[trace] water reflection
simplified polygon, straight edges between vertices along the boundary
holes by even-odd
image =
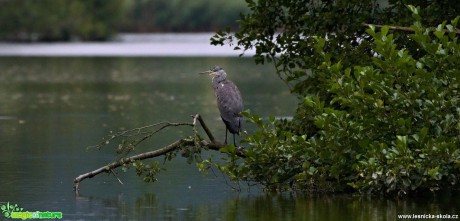
[[[458,206],[452,207],[452,205],[458,205],[458,196],[445,196],[422,198],[416,200],[361,197],[347,195],[331,196],[311,196],[300,194],[263,194],[259,192],[252,193],[235,193],[233,197],[225,201],[220,201],[204,203],[195,203],[180,207],[162,202],[159,197],[152,193],[145,193],[131,204],[122,193],[111,199],[106,198],[102,199],[81,197],[77,198],[77,205],[81,204],[77,211],[87,211],[88,205],[92,204],[92,210],[101,211],[96,214],[86,215],[93,219],[108,217],[114,218],[127,217],[137,220],[253,220],[360,220],[364,221],[379,220],[397,220],[397,215],[408,214],[458,214],[459,210]],[[69,218],[73,216],[81,218],[81,214],[67,214]]]

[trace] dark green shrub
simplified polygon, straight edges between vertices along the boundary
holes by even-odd
[[[366,30],[370,38],[364,38],[362,44],[370,46],[370,53],[361,55],[363,59],[355,64],[349,59],[332,59],[342,57],[331,53],[326,50],[328,42],[324,37],[315,36],[310,39],[313,43],[313,50],[311,55],[319,64],[308,71],[319,87],[315,87],[315,94],[308,94],[302,98],[293,121],[271,119],[268,123],[262,120],[257,115],[245,114],[249,121],[256,124],[259,129],[253,134],[246,135],[245,141],[251,146],[247,151],[247,156],[241,163],[232,157],[227,166],[221,168],[235,179],[259,182],[269,189],[297,188],[301,190],[332,191],[384,192],[402,194],[421,191],[434,191],[444,188],[459,188],[460,168],[460,90],[460,49],[457,36],[458,17],[448,23],[444,22],[437,27],[427,28],[423,26],[417,8],[410,6],[414,18],[413,33],[408,35],[408,39],[415,47],[409,48],[398,45],[398,40],[387,25],[378,31],[374,26]]]

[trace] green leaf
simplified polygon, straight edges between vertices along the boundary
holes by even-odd
[[[397,138],[400,142],[406,145],[407,145],[407,136],[399,136],[398,134]]]
[[[385,25],[381,28],[381,32],[383,36],[386,36],[387,35],[389,30],[389,26]]]
[[[439,177],[439,166],[435,166],[437,167],[428,170],[428,175],[433,179],[438,179]]]
[[[219,149],[220,152],[225,153],[234,153],[235,151],[235,146],[232,144],[228,145],[227,145]]]
[[[407,5],[407,7],[412,13],[417,14],[418,14],[418,10],[417,9],[414,5]]]
[[[435,31],[434,34],[438,39],[442,39],[444,37],[445,31],[443,30],[439,30],[441,31]]]

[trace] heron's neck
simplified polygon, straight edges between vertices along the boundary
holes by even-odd
[[[216,84],[223,82],[227,79],[226,78],[218,77],[214,77],[213,79],[213,83]]]

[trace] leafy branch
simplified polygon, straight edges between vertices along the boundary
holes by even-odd
[[[385,27],[385,26],[388,27],[389,30],[401,31],[406,32],[415,32],[415,30],[414,29],[410,27],[400,26],[396,26],[380,25],[374,24],[362,23],[362,26],[369,28],[375,27],[381,29]],[[452,32],[458,34],[460,34],[460,29],[458,28],[453,29],[453,28],[451,29],[444,29],[444,31],[449,32],[447,31]],[[428,28],[432,31],[436,31],[436,28],[432,27],[430,28]]]
[[[202,118],[199,114],[194,114],[192,123],[179,123],[163,122],[132,129],[126,130],[112,134],[105,138],[100,144],[88,148],[100,149],[104,146],[108,145],[110,142],[120,140],[116,152],[122,156],[110,163],[92,171],[77,176],[74,180],[74,191],[78,194],[80,182],[84,180],[95,176],[102,173],[111,173],[116,176],[114,169],[121,167],[126,168],[130,166],[135,166],[137,175],[145,175],[144,180],[148,182],[155,181],[155,174],[161,170],[157,164],[145,164],[140,161],[165,155],[165,159],[170,160],[176,156],[178,152],[182,150],[182,156],[186,156],[191,160],[198,158],[202,149],[220,151],[226,144],[215,140],[214,136],[207,126]],[[175,127],[177,126],[188,126],[192,127],[193,135],[180,139],[165,146],[154,150],[131,156],[126,156],[130,153],[139,145],[159,132],[169,127]],[[203,139],[197,129],[197,121],[206,134],[209,140]],[[244,150],[238,148],[234,153],[240,157],[245,157]],[[117,178],[120,183],[122,182]]]

